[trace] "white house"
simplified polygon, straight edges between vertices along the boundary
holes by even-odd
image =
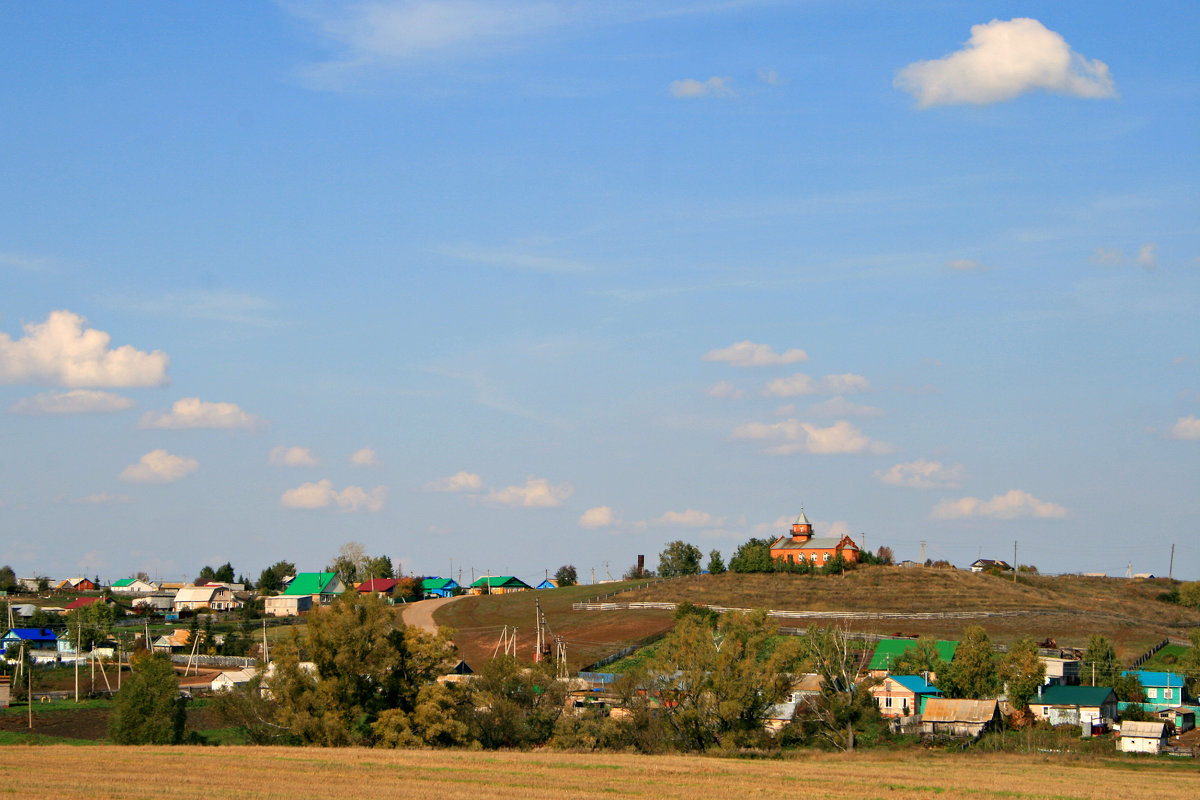
[[[1158,754],[1166,747],[1167,741],[1166,723],[1160,722],[1127,721],[1122,723],[1118,748],[1120,752]]]

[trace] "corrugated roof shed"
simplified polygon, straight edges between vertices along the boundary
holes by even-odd
[[[931,698],[926,703],[922,712],[922,720],[926,722],[941,723],[964,723],[979,724],[989,722],[996,714],[998,705],[995,699],[983,700]]]
[[[1164,736],[1165,722],[1135,721],[1126,721],[1121,723],[1121,736],[1124,737],[1128,736],[1150,738],[1161,738]]]

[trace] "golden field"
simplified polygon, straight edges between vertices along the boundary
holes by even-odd
[[[157,798],[168,796],[239,800],[248,798],[349,797],[460,798],[510,800],[517,797],[599,798],[604,797],[671,798],[789,797],[905,800],[930,797],[1035,798],[1190,797],[1200,792],[1200,773],[1194,762],[1144,758],[1075,758],[1057,755],[953,754],[931,751],[842,754],[805,754],[786,760],[750,760],[706,757],[504,752],[339,750],[268,748],[7,746],[0,749],[0,791],[28,797]]]

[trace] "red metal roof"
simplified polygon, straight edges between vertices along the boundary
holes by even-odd
[[[391,592],[398,583],[397,579],[381,578],[374,578],[358,584],[357,589],[360,592]]]

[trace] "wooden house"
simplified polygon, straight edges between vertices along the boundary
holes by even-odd
[[[920,675],[889,675],[880,683],[870,687],[869,691],[875,700],[883,717],[907,716],[922,713],[927,701],[932,698],[941,696],[942,692]]]
[[[999,724],[1000,716],[998,703],[995,699],[983,700],[955,699],[931,697],[926,702],[921,714],[921,725],[923,734],[933,736],[947,736],[957,738],[977,738],[989,727]]]

